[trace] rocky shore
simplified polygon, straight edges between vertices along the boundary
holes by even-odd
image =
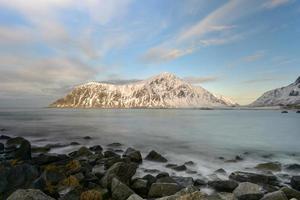
[[[291,200],[300,200],[300,164],[296,163],[288,165],[284,165],[278,162],[261,163],[255,167],[257,173],[246,171],[236,171],[229,174],[223,169],[219,169],[209,178],[200,178],[194,174],[198,173],[191,170],[189,166],[196,165],[192,160],[180,165],[169,163],[166,157],[154,150],[150,151],[144,158],[139,150],[129,147],[122,151],[120,143],[112,143],[104,147],[99,145],[91,146],[82,146],[76,142],[70,142],[70,145],[78,147],[78,149],[68,154],[54,154],[49,152],[53,146],[49,145],[38,147],[32,146],[30,142],[24,138],[0,135],[0,199],[17,200],[51,200],[55,199],[64,200],[137,200],[148,199],[171,200]],[[175,176],[166,172],[153,169],[143,169],[146,175],[139,177],[136,172],[145,159],[149,162],[165,164],[165,168],[179,172],[184,171],[189,173],[190,177]],[[244,158],[238,156],[232,160],[224,160],[224,162],[238,162]],[[278,175],[283,169],[294,172],[292,176],[283,172]],[[83,139],[89,140],[93,139],[87,136]]]

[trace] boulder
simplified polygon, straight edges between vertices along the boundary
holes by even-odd
[[[93,139],[89,136],[84,136],[83,139],[88,140]]]
[[[291,164],[285,165],[285,169],[289,171],[291,171],[300,172],[300,164],[293,163],[295,164]]]
[[[112,195],[112,199],[117,200],[125,200],[134,193],[128,186],[120,181],[116,178],[113,178],[111,186]]]
[[[129,196],[127,200],[143,200],[143,198],[142,198],[136,194],[133,194]]]
[[[109,144],[106,146],[114,148],[116,147],[120,147],[123,145],[120,143],[117,142]]]
[[[81,192],[80,199],[81,200],[101,200],[103,199],[102,196],[101,192],[100,192],[96,190],[90,190],[86,191],[82,193]]]
[[[160,154],[153,150],[146,156],[145,160],[147,160],[157,162],[162,162],[164,163],[168,161],[166,158],[165,158]]]
[[[160,172],[162,173],[158,173],[156,176],[156,179],[159,179],[165,177],[169,177],[169,174],[166,172]]]
[[[300,192],[291,188],[287,187],[283,187],[282,189],[281,187],[281,191],[283,191],[287,197],[289,199],[293,198],[300,199]]]
[[[138,151],[130,147],[125,151],[125,154],[124,152],[123,157],[126,157],[131,158],[129,159],[133,162],[139,163],[142,163],[142,157],[140,151]]]
[[[69,155],[72,157],[77,157],[86,156],[90,156],[94,154],[88,149],[89,148],[82,146],[84,147],[82,147],[78,150],[70,153]]]
[[[226,175],[227,174],[225,170],[222,168],[215,170],[214,173],[219,174]]]
[[[49,196],[48,196],[41,191],[40,190],[32,189],[18,189],[7,198],[7,200],[55,200],[55,199]]]
[[[239,184],[235,181],[231,180],[212,180],[214,181],[209,181],[208,184],[210,186],[216,190],[220,192],[231,192],[236,188],[237,188]]]
[[[183,188],[185,188],[189,186],[193,186],[194,184],[193,178],[191,177],[186,177],[176,176],[172,176],[172,178],[177,184]]]
[[[150,188],[148,195],[149,198],[157,198],[161,197],[168,196],[172,195],[179,191],[181,189],[179,185],[175,183],[153,183]]]
[[[104,157],[107,158],[113,157],[120,158],[120,157],[121,156],[113,151],[108,151],[110,150],[104,152]]]
[[[203,179],[197,179],[194,181],[194,185],[197,186],[202,186],[207,185],[207,181]]]
[[[148,193],[149,189],[148,181],[147,180],[138,178],[139,179],[135,179],[132,184],[131,187],[137,194],[143,197],[146,197]]]
[[[156,178],[150,174],[145,175],[142,179],[147,180],[148,186],[149,187],[154,183],[156,182]]]
[[[237,188],[233,191],[234,196],[239,200],[258,200],[263,197],[263,193],[260,186],[249,182],[242,182],[244,183],[240,183]]]
[[[0,151],[3,151],[4,149],[4,144],[0,143]]]
[[[15,138],[11,138],[6,141],[7,146],[12,146],[16,147],[16,150],[12,152],[12,157],[16,159],[23,160],[30,160],[31,158],[31,146],[30,142],[25,139],[21,137],[17,137]]]
[[[176,166],[172,167],[173,170],[178,171],[183,171],[187,170],[187,167],[184,165],[178,165],[180,166]]]
[[[248,182],[260,184],[278,185],[278,182],[277,177],[271,174],[261,174],[246,172],[237,171],[232,173],[231,173],[229,177],[231,179],[240,182]]]
[[[102,152],[103,148],[99,145],[94,145],[96,146],[89,147],[90,150],[94,152]]]
[[[291,179],[291,185],[293,189],[300,191],[300,176],[293,176]]]
[[[12,138],[10,136],[4,135],[0,135],[0,140],[6,140]]]
[[[276,191],[276,192],[269,193],[264,196],[261,200],[288,200],[284,192],[280,191]]]
[[[255,167],[256,169],[264,171],[281,171],[281,163],[277,162],[266,162],[268,163],[263,163],[259,164]]]
[[[137,168],[137,164],[135,163],[129,163],[119,162],[117,163],[116,163],[108,169],[104,176],[101,180],[101,185],[105,188],[109,188],[111,185],[112,179],[115,177],[122,182],[128,185],[132,177],[135,173]]]
[[[68,162],[69,158],[69,157],[63,154],[57,154],[47,153],[45,154],[40,154],[37,156],[32,158],[32,162],[36,165],[46,165],[52,163],[61,162],[63,161]]]
[[[158,178],[156,181],[156,183],[176,183],[176,181],[171,177],[167,176],[167,177]]]
[[[198,188],[193,186],[189,186],[189,187],[183,189],[173,195],[167,196],[157,199],[158,200],[207,200],[207,195],[201,192],[200,192]],[[210,198],[209,200],[211,200]]]

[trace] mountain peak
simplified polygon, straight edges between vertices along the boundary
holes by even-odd
[[[299,84],[300,82],[300,76],[296,79],[295,84]]]

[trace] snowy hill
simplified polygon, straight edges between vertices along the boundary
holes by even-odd
[[[292,105],[300,105],[300,77],[298,77],[298,79],[293,83],[285,87],[280,88],[269,91],[265,93],[250,105],[251,106],[273,106]]]
[[[50,105],[50,107],[68,108],[189,108],[193,107],[197,108],[202,107],[217,107],[232,106],[236,104],[228,101],[223,98],[219,98],[201,87],[195,87],[170,73],[163,73],[159,75],[146,80],[140,81],[133,83],[120,85],[95,82],[90,82],[76,87],[68,94],[63,98],[58,100]]]

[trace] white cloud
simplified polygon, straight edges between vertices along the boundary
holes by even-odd
[[[192,84],[198,84],[210,82],[214,82],[218,80],[220,78],[216,76],[198,77],[192,76],[191,76],[189,77],[184,77],[183,79],[188,82]]]
[[[290,3],[294,2],[294,0],[267,0],[263,5],[264,8],[268,9],[272,9],[282,6],[286,5]]]
[[[266,53],[264,52],[266,51],[261,50],[254,53],[254,54],[243,57],[242,60],[246,62],[253,62],[259,60],[264,57]]]

